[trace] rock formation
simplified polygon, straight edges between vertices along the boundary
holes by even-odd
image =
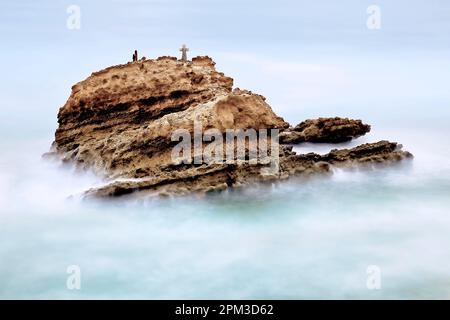
[[[296,127],[285,130],[280,136],[280,143],[295,144],[303,142],[326,143],[336,143],[349,141],[352,139],[357,138],[369,132],[371,128],[370,125],[363,124],[361,120],[353,120],[346,118],[340,118],[336,117],[334,118],[322,118],[304,121],[297,125]]]
[[[102,187],[89,190],[85,194],[89,197],[104,197],[119,196],[139,192],[139,196],[155,195],[169,195],[174,194],[183,195],[195,192],[207,192],[223,190],[229,187],[237,187],[256,182],[268,182],[286,179],[292,176],[302,175],[306,176],[314,174],[329,173],[332,166],[339,167],[348,167],[356,165],[363,165],[395,162],[413,156],[409,153],[401,150],[401,146],[396,143],[385,141],[370,144],[365,144],[351,149],[333,150],[324,156],[312,153],[298,155],[292,151],[292,147],[281,147],[279,172],[272,174],[261,174],[261,165],[251,165],[247,164],[239,165],[203,165],[199,167],[190,166],[184,167],[169,165],[162,167],[163,174],[138,181],[118,181]]]
[[[161,57],[155,60],[147,60],[111,67],[95,73],[73,86],[71,95],[58,114],[59,127],[56,131],[54,149],[50,154],[65,162],[72,163],[79,167],[92,170],[109,182],[103,187],[89,190],[85,195],[101,197],[131,194],[141,196],[215,191],[256,182],[285,179],[294,175],[330,172],[330,166],[347,166],[364,163],[384,163],[397,161],[412,156],[395,143],[383,141],[346,150],[334,150],[326,155],[309,154],[296,155],[290,146],[279,144],[270,135],[266,137],[259,133],[259,142],[267,143],[269,156],[277,158],[275,171],[271,161],[260,161],[256,163],[234,161],[219,163],[198,163],[174,161],[172,151],[178,142],[173,140],[174,131],[182,129],[195,137],[195,124],[200,122],[202,131],[212,129],[225,137],[227,129],[255,130],[274,129],[281,131],[280,143],[315,142],[334,142],[345,141],[368,132],[371,128],[360,121],[339,118],[308,120],[293,128],[273,111],[262,96],[245,90],[233,89],[233,79],[215,70],[215,63],[208,57],[194,57],[191,62],[180,61],[172,57]],[[226,140],[224,148],[237,149],[233,141]],[[246,144],[244,154],[249,155],[250,147]],[[208,143],[200,145],[200,152],[204,151]]]

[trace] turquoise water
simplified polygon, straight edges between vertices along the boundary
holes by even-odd
[[[425,298],[450,298],[450,214],[450,182],[449,147],[440,143],[445,130],[391,131],[387,128],[342,146],[349,146],[386,137],[403,142],[406,148],[415,154],[415,160],[391,167],[368,170],[336,170],[332,176],[293,180],[275,185],[256,187],[211,196],[141,201],[83,202],[77,197],[67,198],[101,182],[92,176],[38,160],[50,143],[46,140],[16,140],[5,146],[6,154],[1,163],[0,198],[2,205],[0,216],[0,298],[289,298],[368,298],[372,299]],[[374,264],[381,269],[381,290],[369,290],[366,285],[367,277],[366,268]],[[68,290],[66,268],[75,264],[81,269],[81,290]],[[324,152],[335,146],[321,145],[306,145],[296,150]]]
[[[0,298],[368,298],[372,299],[429,298],[437,299],[450,298],[450,147],[448,142],[450,117],[450,54],[448,38],[450,26],[448,1],[378,0],[382,15],[382,29],[374,31],[366,28],[367,7],[374,3],[357,0],[333,1],[208,1],[77,1],[82,13],[81,30],[66,29],[67,9],[71,1],[4,1],[0,16],[2,77],[0,85]],[[123,201],[104,203],[81,202],[76,194],[101,183],[95,176],[41,161],[41,154],[47,151],[53,139],[58,109],[69,98],[71,86],[97,70],[129,61],[134,48],[149,58],[165,55],[178,55],[182,42],[190,47],[190,56],[209,55],[216,61],[218,70],[235,79],[235,85],[264,95],[274,111],[292,124],[321,116],[340,116],[361,119],[374,126],[372,133],[342,147],[386,139],[400,142],[415,155],[414,161],[388,168],[365,171],[337,171],[331,176],[248,189],[202,198],[163,199],[139,202]],[[77,265],[81,271],[81,290],[67,290],[67,267]],[[373,264],[381,270],[381,290],[367,289],[367,268]],[[303,145],[299,151],[327,152],[335,146],[323,145]]]

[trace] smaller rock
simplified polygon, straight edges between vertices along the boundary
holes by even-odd
[[[371,127],[360,120],[351,120],[353,119],[334,117],[336,118],[326,118],[310,119],[302,122],[295,127],[286,130],[280,134],[280,143],[287,144],[295,144],[303,142],[326,143],[336,143],[345,142],[361,136],[370,131]]]
[[[288,129],[279,133],[279,142],[282,144],[296,144],[298,143],[305,142],[303,134],[299,132],[294,131],[292,127]]]
[[[362,164],[367,163],[365,164],[374,163],[372,164],[380,163],[385,164],[397,162],[404,159],[413,158],[413,156],[410,152],[402,150],[402,145],[395,142],[391,142],[383,140],[375,143],[369,143],[360,145],[350,149],[334,149],[327,154],[322,156],[322,160],[334,165],[350,165],[355,162]]]

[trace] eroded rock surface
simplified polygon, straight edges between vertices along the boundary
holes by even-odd
[[[280,136],[280,142],[287,144],[295,144],[304,142],[325,143],[336,143],[349,141],[355,138],[357,138],[369,132],[371,128],[370,125],[365,124],[360,120],[351,120],[353,119],[334,117],[336,118],[326,118],[310,119],[302,122],[295,127],[285,130]]]
[[[202,130],[214,129],[225,137],[227,129],[257,130],[274,129],[281,131],[280,142],[289,143],[305,141],[316,142],[341,142],[359,136],[369,131],[371,127],[356,120],[333,118],[323,118],[306,121],[293,128],[273,111],[262,96],[245,90],[233,89],[233,79],[215,70],[215,63],[208,57],[196,57],[190,62],[183,62],[171,57],[161,57],[155,60],[145,60],[112,67],[94,73],[89,77],[73,86],[71,95],[58,114],[59,127],[56,131],[53,155],[64,161],[95,172],[107,181],[105,186],[87,191],[86,196],[105,197],[127,195],[131,194],[143,196],[215,191],[256,182],[282,180],[294,175],[306,175],[330,172],[331,166],[350,166],[363,163],[387,163],[404,159],[412,156],[397,144],[385,141],[344,150],[334,150],[326,155],[311,154],[297,155],[290,146],[281,145],[270,137],[258,136],[260,142],[268,143],[270,156],[277,155],[277,161],[200,163],[174,161],[172,151],[178,141],[172,141],[174,131],[183,129],[193,136],[195,124],[200,122]],[[226,140],[224,150],[233,142]],[[202,144],[199,151],[203,151],[208,144]],[[236,150],[234,143],[230,148]]]
[[[325,156],[313,153],[303,154],[296,154],[291,147],[281,146],[279,170],[272,172],[261,172],[267,166],[258,164],[254,165],[245,164],[241,165],[208,165],[183,167],[177,166],[171,166],[164,168],[166,173],[159,176],[138,181],[120,181],[102,187],[89,190],[86,194],[89,197],[106,197],[126,195],[136,193],[140,196],[157,195],[170,195],[174,194],[185,195],[194,192],[207,192],[223,190],[232,187],[241,187],[252,183],[271,182],[299,175],[308,176],[318,174],[330,173],[331,166],[342,167],[351,167],[357,165],[388,164],[412,157],[409,152],[401,150],[401,145],[386,141],[382,141],[375,143],[362,145],[351,149],[333,150]]]

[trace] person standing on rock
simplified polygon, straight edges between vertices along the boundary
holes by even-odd
[[[133,59],[132,57],[133,61],[134,62],[138,61],[138,54],[136,49],[133,54]]]
[[[182,53],[181,61],[186,62],[187,60],[187,52],[189,51],[189,47],[188,49],[184,43],[181,49],[180,47],[180,50]]]

